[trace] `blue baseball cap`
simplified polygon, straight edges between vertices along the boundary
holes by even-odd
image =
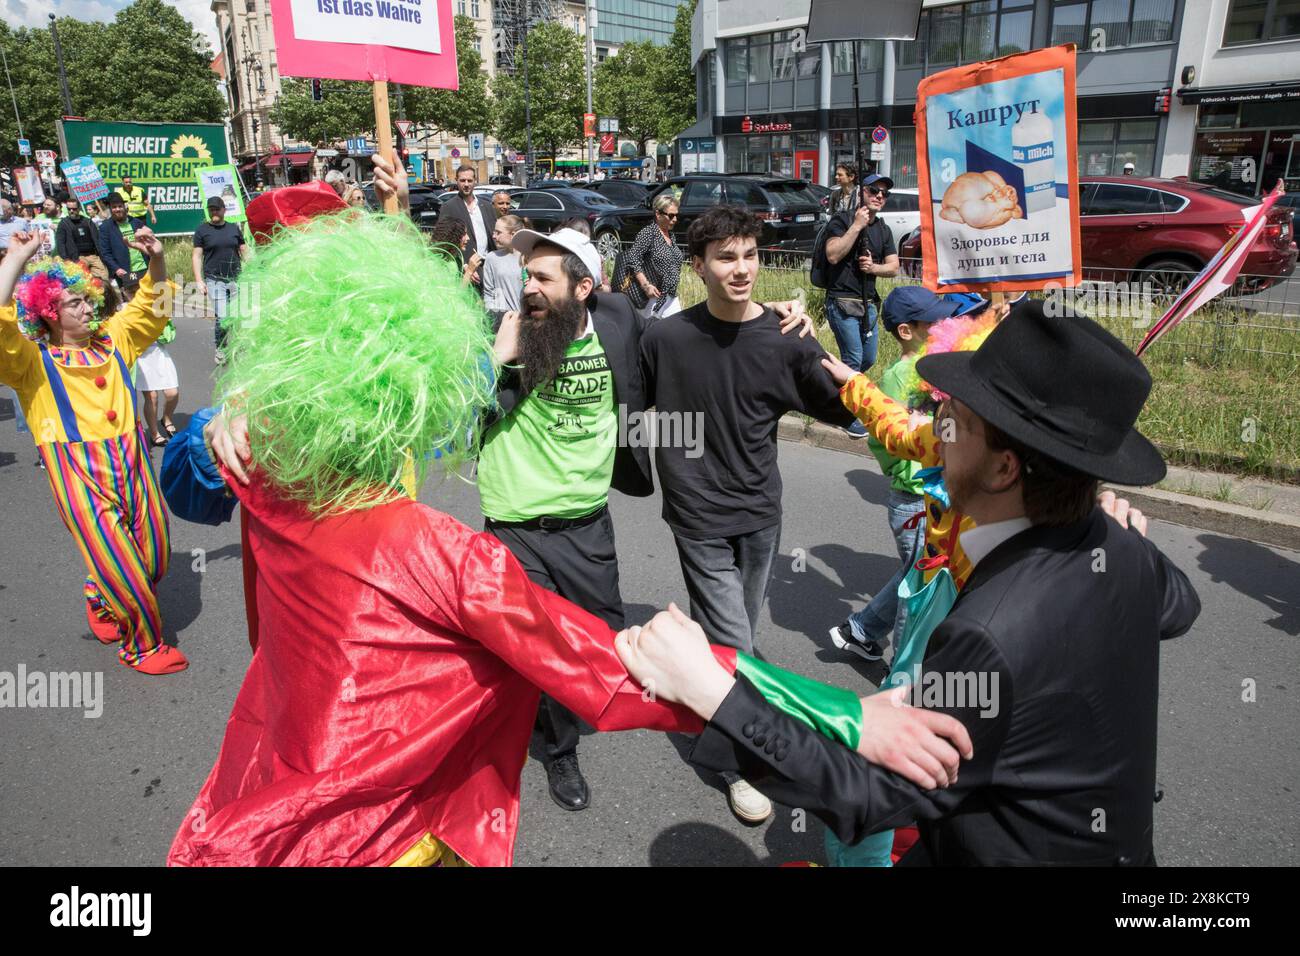
[[[894,187],[893,180],[886,176],[878,174],[874,174],[865,178],[861,184],[864,188],[878,183],[882,183],[884,188],[891,191]]]
[[[883,303],[882,320],[886,328],[892,332],[899,325],[905,323],[932,323],[956,315],[957,304],[939,296],[920,286],[901,286],[890,292]]]

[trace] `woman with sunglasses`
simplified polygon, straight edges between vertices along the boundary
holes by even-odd
[[[642,229],[626,255],[624,266],[627,276],[619,286],[619,291],[625,292],[636,308],[647,311],[650,316],[660,318],[681,310],[677,293],[684,256],[673,241],[672,230],[678,219],[678,200],[672,189],[666,189],[657,196],[653,203],[654,221]]]

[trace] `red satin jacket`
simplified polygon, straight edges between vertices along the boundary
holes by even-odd
[[[600,731],[641,728],[699,733],[703,724],[683,707],[645,700],[616,657],[612,631],[599,619],[532,582],[502,543],[410,499],[317,520],[255,478],[249,487],[230,482],[242,504],[244,575],[253,657],[234,705],[217,761],[176,835],[168,857],[168,865],[387,865],[430,832],[474,866],[511,864],[519,809],[519,786],[541,688]],[[734,652],[717,647],[718,659],[734,671]]]

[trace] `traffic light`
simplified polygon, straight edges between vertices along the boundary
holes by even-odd
[[[321,79],[310,79],[311,91],[311,97],[314,102],[322,102],[324,98]]]

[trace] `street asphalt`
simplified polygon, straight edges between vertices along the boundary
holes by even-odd
[[[160,591],[166,632],[189,656],[192,667],[180,675],[152,679],[129,671],[88,634],[80,595],[81,559],[57,516],[29,435],[16,433],[7,389],[0,391],[0,671],[95,671],[103,673],[105,706],[98,720],[69,709],[0,709],[0,865],[158,865],[216,755],[229,711],[250,657],[245,625],[237,522],[214,528],[171,521],[172,565]],[[1204,605],[1193,631],[1162,648],[1158,779],[1164,795],[1155,808],[1157,857],[1166,865],[1296,865],[1300,824],[1300,554],[1171,524],[1154,523],[1150,536],[1189,575]],[[584,736],[578,752],[594,796],[586,812],[566,813],[549,800],[544,770],[534,758],[525,765],[517,865],[772,865],[795,860],[823,860],[823,828],[815,818],[786,806],[763,826],[749,828],[732,818],[717,779],[684,762],[687,739],[646,731]],[[760,651],[780,666],[868,693],[867,666],[833,649],[826,633],[893,574],[897,559],[885,519],[886,483],[869,459],[783,441],[784,529],[759,638]],[[641,621],[685,594],[670,533],[659,517],[659,500],[615,496],[611,499],[629,623]],[[213,365],[209,321],[182,318],[172,352],[180,369],[183,392],[177,424],[209,400]],[[420,500],[480,528],[475,487],[455,479],[426,485]]]

